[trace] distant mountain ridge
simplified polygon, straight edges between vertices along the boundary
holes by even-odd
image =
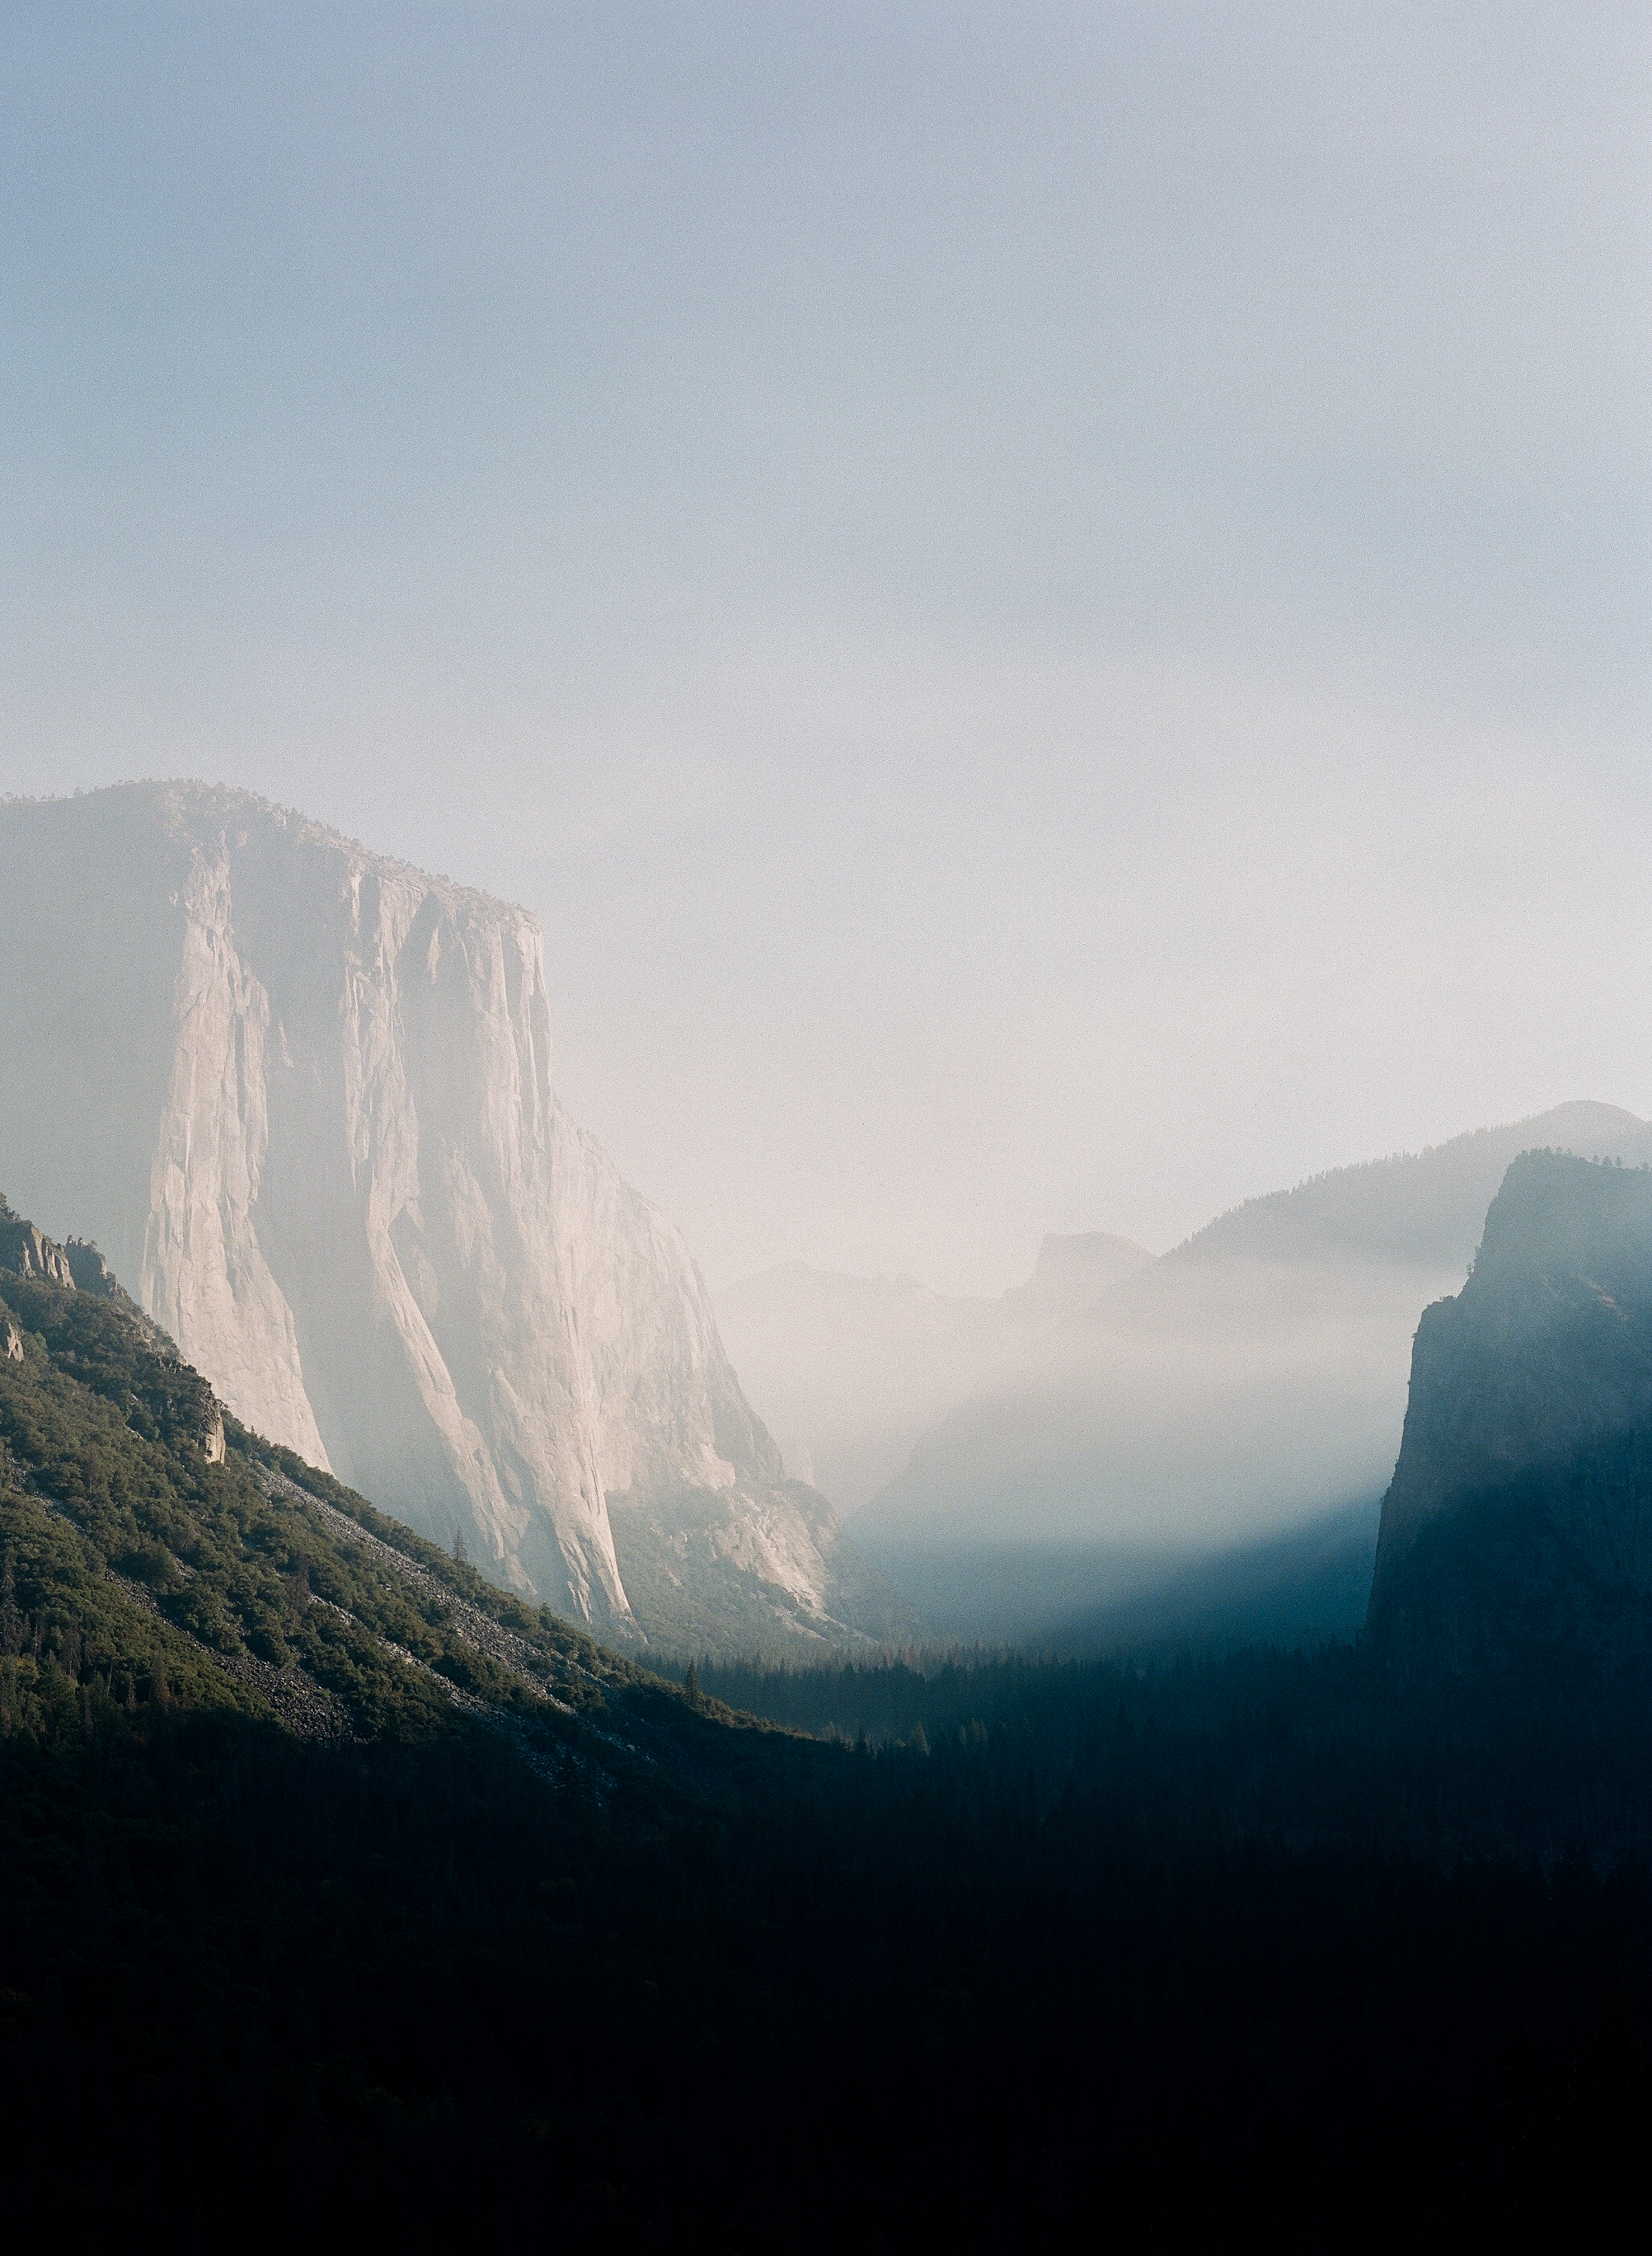
[[[1065,1320],[1080,1317],[1104,1305],[1119,1286],[1150,1265],[1154,1258],[1143,1246],[1112,1233],[1098,1231],[1067,1235],[1045,1234],[1034,1271],[1026,1282],[1004,1293],[997,1305],[1001,1317],[1053,1318]]]
[[[1253,1198],[1214,1218],[1164,1257],[1168,1263],[1219,1259],[1315,1259],[1348,1256],[1430,1267],[1466,1266],[1474,1255],[1488,1206],[1510,1162],[1522,1152],[1543,1146],[1627,1159],[1652,1155],[1652,1127],[1620,1107],[1577,1100],[1506,1125],[1480,1129],[1412,1154],[1400,1154],[1322,1173],[1291,1188]]]
[[[1047,1634],[1081,1618],[1140,1618],[1156,1582],[1192,1590],[1204,1557],[1269,1544],[1320,1521],[1330,1541],[1343,1516],[1374,1511],[1393,1470],[1403,1421],[1412,1334],[1423,1307],[1462,1286],[1487,1209],[1511,1160],[1531,1146],[1569,1146],[1590,1155],[1637,1160],[1652,1148],[1647,1124],[1617,1107],[1578,1102],[1407,1156],[1334,1172],[1234,1209],[1042,1336],[1037,1352],[977,1388],[916,1440],[908,1463],[853,1519],[856,1537],[897,1583],[960,1634]],[[1013,1591],[1017,1611],[1007,1620],[1002,1601]]]
[[[777,1437],[789,1467],[820,1487],[846,1514],[865,1503],[903,1463],[919,1435],[968,1390],[994,1305],[989,1300],[943,1295],[909,1276],[862,1278],[791,1261],[721,1290],[714,1302],[719,1328],[741,1380]]]
[[[0,1167],[22,1205],[56,1226],[89,1228],[138,1299],[249,1425],[353,1482],[439,1544],[457,1535],[495,1577],[610,1634],[671,1643],[722,1624],[742,1648],[882,1633],[892,1619],[823,1498],[792,1481],[731,1371],[699,1273],[678,1231],[627,1184],[556,1099],[540,933],[526,912],[377,854],[248,793],[198,784],[154,784],[0,808]]]

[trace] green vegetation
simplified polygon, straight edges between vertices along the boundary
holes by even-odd
[[[210,1459],[220,1417],[207,1385],[120,1296],[77,1292],[37,1277],[8,1276],[0,1310],[22,1333],[21,1359],[0,1361],[0,1529],[16,1631],[0,1674],[0,1728],[53,1736],[71,1727],[70,1716],[113,1700],[123,1713],[180,1709],[297,1721],[304,1735],[411,1739],[472,1730],[479,1718],[514,1732],[545,1760],[586,1759],[599,1745],[605,1770],[653,1758],[652,1738],[707,1737],[691,1707],[646,1672],[609,1655],[571,1626],[494,1587],[337,1483],[225,1419],[223,1458]]]
[[[1512,2236],[1592,2240],[1631,2191],[1652,2074],[1651,1701],[1629,1675],[1609,1704],[1481,1684],[1439,1694],[1395,1688],[1370,1653],[1251,1653],[1154,1668],[974,1657],[794,1673],[701,1666],[678,1688],[615,1658],[230,1421],[220,1462],[211,1396],[121,1297],[5,1273],[0,1287],[24,1351],[0,1369],[0,2157],[12,2214],[47,2216],[56,2234],[291,2242],[322,2232],[379,2245],[908,2251],[1115,2240],[1124,2249],[1457,2247]]]

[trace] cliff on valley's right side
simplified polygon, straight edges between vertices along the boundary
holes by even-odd
[[[1372,1641],[1401,1667],[1431,1673],[1515,1665],[1536,1670],[1615,1663],[1652,1656],[1652,1173],[1537,1151],[1514,1161],[1487,1216],[1480,1251],[1464,1289],[1425,1310],[1415,1338],[1409,1398],[1399,1459],[1384,1502],[1367,1628]]]

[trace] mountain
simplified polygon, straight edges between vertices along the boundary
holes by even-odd
[[[732,1372],[697,1270],[677,1230],[631,1188],[556,1101],[540,931],[527,913],[380,856],[246,793],[166,783],[0,807],[0,1163],[14,1196],[50,1227],[88,1229],[143,1305],[245,1424],[370,1494],[439,1545],[459,1539],[494,1579],[613,1636],[765,1646],[884,1630],[882,1593],[845,1546],[832,1507],[785,1469]]]
[[[1091,1232],[1069,1235],[1046,1234],[1034,1270],[1025,1284],[1005,1292],[997,1304],[1001,1318],[1023,1322],[1084,1317],[1106,1303],[1121,1284],[1149,1265],[1154,1256],[1135,1242],[1110,1233]]]
[[[485,1731],[542,1777],[599,1764],[604,1773],[657,1771],[686,1719],[664,1686],[552,1614],[500,1590],[325,1474],[243,1428],[85,1245],[59,1246],[0,1199],[0,1550],[4,1551],[4,1729],[51,1737],[60,1705],[85,1722],[173,1712],[278,1725],[297,1740],[341,1745]]]
[[[1617,1106],[1576,1100],[1511,1124],[1478,1130],[1423,1151],[1329,1171],[1290,1189],[1248,1200],[1208,1223],[1166,1258],[1171,1265],[1256,1260],[1315,1263],[1354,1261],[1465,1272],[1480,1244],[1487,1210],[1513,1160],[1523,1151],[1548,1147],[1636,1163],[1652,1156],[1652,1126]]]
[[[1340,1515],[1374,1510],[1392,1471],[1404,1413],[1411,1337],[1423,1307],[1461,1286],[1489,1203],[1509,1162],[1527,1147],[1564,1145],[1590,1155],[1641,1158],[1652,1146],[1647,1125],[1613,1106],[1576,1103],[1410,1155],[1337,1171],[1235,1209],[1037,1337],[1036,1351],[994,1373],[917,1440],[905,1465],[852,1521],[856,1540],[916,1602],[960,1636],[1039,1635],[1143,1603],[1156,1587],[1193,1589],[1215,1555],[1319,1528],[1311,1540],[1334,1543]],[[1346,1627],[1346,1590],[1340,1581],[1323,1628]]]
[[[943,1295],[910,1276],[867,1278],[819,1270],[799,1262],[782,1265],[725,1289],[714,1301],[719,1325],[742,1382],[792,1465],[819,1485],[847,1514],[859,1510],[899,1470],[923,1433],[971,1396],[1040,1357],[1053,1328],[1090,1311],[1153,1257],[1128,1240],[1100,1232],[1046,1237],[1029,1280],[995,1299]]]
[[[1644,1699],[1599,1701],[1564,1728],[1514,1703],[1402,1697],[1366,1653],[1237,1653],[1189,1669],[996,1656],[699,1672],[672,1687],[433,1547],[323,1473],[243,1428],[83,1244],[61,1244],[6,1209],[0,1223],[0,2085],[9,2208],[90,2236],[287,2244],[327,2226],[362,2245],[529,2247],[552,2215],[594,2245],[798,2250],[1068,2245],[1104,2212],[1131,2246],[1248,2245],[1327,2246],[1357,2184],[1360,2247],[1411,2245],[1422,2216],[1451,2244],[1602,2237],[1632,2198],[1646,2103],[1652,1893],[1641,1858],[1652,1768]],[[892,2135],[841,2136],[844,2092]],[[719,1690],[780,1708],[777,1730],[721,1703]]]
[[[1515,1160],[1489,1209],[1475,1266],[1459,1294],[1429,1307],[1417,1329],[1401,1452],[1383,1507],[1367,1628],[1384,1653],[1408,1667],[1462,1669],[1498,1663],[1541,1671],[1562,1656],[1604,1660],[1652,1658],[1652,1174],[1542,1152]]]

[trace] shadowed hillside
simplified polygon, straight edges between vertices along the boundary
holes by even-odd
[[[11,1728],[38,1733],[74,1717],[214,1715],[273,1723],[305,1739],[356,1743],[487,1730],[544,1772],[653,1761],[660,1728],[698,1729],[676,1697],[551,1614],[502,1593],[324,1474],[227,1418],[206,1382],[119,1288],[91,1247],[59,1248],[0,1202],[0,1487],[11,1637],[4,1680]],[[630,1710],[639,1744],[614,1731],[615,1702]]]
[[[1103,2216],[1130,2246],[1457,2247],[1485,2233],[1595,2231],[1622,2199],[1651,2085],[1652,1903],[1637,1858],[1652,1844],[1647,1710],[1409,1690],[1369,1653],[1239,1653],[1195,1665],[882,1662],[809,1674],[708,1667],[668,1687],[482,1578],[232,1419],[95,1261],[8,1216],[0,1230],[0,2140],[11,2204],[76,2238],[147,2233],[285,2245],[316,2230],[411,2247],[538,2245],[547,2221],[597,2245],[817,2251],[1072,2243]],[[720,1693],[792,1727],[758,1729]]]
[[[1384,1505],[1369,1620],[1373,1637],[1398,1664],[1425,1669],[1544,1666],[1558,1653],[1578,1665],[1642,1664],[1652,1656],[1652,1174],[1539,1152],[1515,1160],[1489,1211],[1473,1271],[1459,1294],[1428,1308],[1418,1329],[1402,1448]]]

